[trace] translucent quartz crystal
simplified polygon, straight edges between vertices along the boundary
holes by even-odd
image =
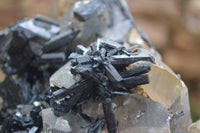
[[[162,133],[170,133],[168,118],[168,111],[165,107],[158,103],[152,101],[138,94],[131,94],[133,95],[125,96],[121,96],[113,98],[112,101],[114,111],[116,119],[119,123],[118,130],[117,128],[117,133],[132,133],[130,132],[139,133],[153,133],[157,132]],[[92,122],[90,123],[85,121],[80,115],[70,112],[60,117],[56,117],[53,113],[52,109],[46,109],[42,111],[43,123],[44,130],[43,131],[44,133],[48,131],[53,131],[56,133],[61,130],[64,133],[87,133],[88,128],[92,126],[97,118],[101,118],[103,116],[103,112],[100,101],[96,100],[96,101],[89,100],[88,102],[84,103],[82,107],[83,109],[83,113],[86,114],[92,118]],[[106,124],[103,129],[102,133],[107,133]],[[59,122],[59,127],[58,125]]]
[[[147,74],[149,75],[150,83],[139,87],[139,89],[143,91],[145,95],[133,94],[126,96],[119,96],[112,99],[114,112],[116,119],[119,123],[117,131],[119,133],[171,133],[187,133],[187,128],[191,123],[190,110],[188,96],[188,89],[183,82],[167,65],[163,63],[160,55],[156,50],[145,42],[144,37],[138,31],[136,25],[121,12],[117,6],[113,4],[113,11],[112,15],[114,19],[114,26],[108,27],[108,15],[109,11],[105,10],[101,15],[99,20],[92,18],[90,21],[80,22],[73,15],[73,10],[77,8],[77,4],[74,4],[71,8],[69,13],[64,16],[61,24],[64,30],[67,23],[70,19],[74,25],[79,27],[81,31],[77,40],[84,44],[88,45],[87,41],[91,34],[95,33],[97,29],[93,29],[94,21],[99,21],[99,25],[102,29],[97,32],[104,37],[116,41],[121,40],[125,41],[125,47],[129,47],[133,44],[136,48],[131,51],[133,51],[139,48],[138,52],[142,54],[151,54],[155,59],[155,64],[147,62],[137,62],[126,68],[129,69],[146,64],[151,64],[151,71]],[[83,104],[82,107],[83,113],[86,114],[92,118],[91,123],[86,122],[83,118],[70,112],[63,116],[62,119],[67,121],[71,130],[69,133],[79,132],[83,133],[87,133],[88,128],[92,126],[97,118],[101,118],[104,116],[102,106],[100,100],[95,99],[95,101],[90,100]],[[50,79],[51,86],[56,86],[60,88],[68,88],[75,83],[80,80],[79,76],[75,76],[70,73],[70,63],[67,63],[55,73]],[[106,124],[101,133],[107,133]],[[105,18],[107,21],[102,23]],[[72,126],[76,124],[76,128]]]
[[[151,120],[151,124],[153,124],[153,121],[157,121],[157,117],[164,120],[163,111],[160,111],[162,115],[155,117],[151,117],[155,111],[147,111],[147,109],[152,110],[163,105],[165,108],[170,110],[166,114],[167,116],[166,121],[168,118],[168,123],[172,132],[183,132],[187,130],[187,126],[191,124],[190,110],[189,105],[188,94],[188,90],[182,81],[176,76],[174,72],[163,63],[160,59],[156,57],[156,64],[152,64],[148,62],[138,62],[131,65],[126,69],[133,68],[142,65],[147,64],[147,63],[151,65],[151,70],[148,74],[150,79],[150,84],[145,85],[138,87],[144,90],[147,95],[150,99],[146,98],[143,96],[139,96],[138,94],[129,96],[119,97],[112,99],[116,109],[115,112],[116,119],[119,121],[126,119],[126,109],[126,104],[123,105],[124,101],[128,101],[127,98],[133,102],[128,106],[132,112],[130,113],[135,113],[135,115],[130,115],[128,112],[129,121],[126,121],[127,123],[131,123],[130,121],[133,121],[137,118],[137,113],[144,113],[138,110],[138,108],[144,108],[145,114],[148,112],[150,118],[144,118],[147,122],[148,119]],[[50,79],[51,86],[54,86],[68,88],[76,82],[80,80],[80,77],[76,77],[70,73],[70,63],[67,63],[55,73]],[[103,112],[102,107],[100,102],[89,101],[83,105],[83,113],[91,116],[94,120],[98,117],[103,117]],[[132,131],[136,129],[142,132],[147,129],[148,122],[135,123],[131,126],[125,124],[125,121],[124,121],[119,124],[118,132],[125,132],[123,127],[127,129],[128,131],[127,126],[133,127]],[[148,109],[142,101],[144,102],[148,101],[148,102],[153,104],[149,104]],[[134,97],[135,99],[139,98],[144,100],[139,101],[135,100],[134,102]],[[134,127],[133,125],[137,125],[139,127]],[[137,107],[140,103],[141,107]],[[154,107],[154,104],[156,105],[156,107]],[[155,128],[158,130],[158,127]],[[183,115],[180,114],[183,113]],[[137,128],[142,127],[143,128]]]
[[[84,122],[83,118],[78,115],[74,115],[74,114],[70,112],[66,114],[63,116],[58,117],[54,115],[53,110],[54,109],[49,108],[47,109],[42,110],[43,128],[43,133],[50,133],[48,132],[57,133],[86,133],[86,128],[82,128],[82,127],[86,127],[89,125],[85,120]]]
[[[189,126],[189,131],[192,133],[200,133],[200,120],[198,121],[197,121]]]
[[[181,80],[177,78],[177,77],[166,70],[162,68],[157,65],[151,63],[145,62],[137,62],[137,63],[130,65],[128,69],[143,65],[147,63],[151,65],[151,71],[147,74],[149,75],[150,83],[146,85],[141,86],[151,99],[163,105],[167,108],[169,108],[177,99],[178,98],[186,93],[187,89],[187,88]]]
[[[131,44],[132,44],[136,45],[134,44],[138,45],[143,46],[141,47],[147,48],[148,46],[139,34],[136,28],[137,27],[132,27],[130,31],[129,32],[128,42]]]
[[[128,69],[143,65],[147,63],[151,65],[151,70],[148,74],[150,79],[150,83],[146,85],[140,86],[144,91],[147,96],[148,97],[154,101],[159,103],[163,105],[167,108],[169,109],[170,127],[171,131],[174,132],[183,132],[187,130],[187,126],[191,124],[190,110],[188,94],[188,89],[185,85],[182,80],[178,78],[179,77],[159,59],[157,57],[156,62],[156,64],[154,64],[146,62],[138,62],[129,66]]]
[[[157,132],[162,133],[170,133],[168,122],[168,112],[166,108],[160,104],[152,101],[145,97],[138,94],[133,94],[129,96],[127,96],[117,97],[112,100],[116,105],[115,114],[117,122],[118,120],[119,122],[118,133],[132,133],[130,132],[139,133],[153,133]]]
[[[188,92],[185,92],[185,94],[181,95],[169,109],[169,114],[170,114],[174,115],[171,118],[170,123],[170,127],[171,131],[176,133],[177,132],[182,132],[187,131],[188,124],[189,126],[192,122],[190,114],[190,109],[188,96]],[[181,112],[183,112],[183,115],[180,116]]]
[[[60,88],[65,87],[63,88],[68,88],[81,79],[80,78],[79,76],[74,76],[73,73],[72,75],[70,71],[71,67],[71,63],[70,61],[67,63],[53,74],[50,78],[50,84],[52,87],[55,86]]]
[[[152,99],[162,104],[166,107],[168,108],[175,102],[177,98],[185,94],[187,90],[187,88],[183,82],[179,79],[167,71],[157,66],[152,64],[151,66],[151,70],[149,73],[150,82],[148,85],[144,85],[143,88],[151,98]]]
[[[61,27],[62,31],[66,31],[65,30],[70,28],[70,24],[74,25],[76,27],[80,30],[80,32],[76,38],[73,45],[76,44],[80,44],[80,43],[88,46],[90,43],[96,40],[98,36],[102,36],[107,28],[108,24],[108,12],[105,6],[101,2],[97,1],[96,0],[96,5],[97,7],[97,3],[101,8],[98,9],[101,10],[98,14],[95,14],[97,12],[93,12],[94,14],[90,19],[84,21],[80,21],[74,14],[74,11],[80,7],[92,2],[91,0],[84,0],[80,1],[77,1],[72,4],[69,9],[64,15],[61,21]]]

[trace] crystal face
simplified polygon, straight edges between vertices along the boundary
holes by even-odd
[[[28,18],[17,22],[6,29],[0,32],[0,61],[1,67],[6,76],[5,80],[0,83],[0,125],[1,132],[30,133],[106,133],[157,133],[155,132],[164,133],[194,132],[199,131],[199,121],[191,125],[191,122],[188,95],[188,89],[180,78],[166,65],[162,61],[161,57],[151,44],[148,38],[138,27],[129,12],[126,3],[121,0],[83,0],[81,1],[71,0],[67,11],[62,18],[60,22],[43,16],[37,16],[34,18]]]

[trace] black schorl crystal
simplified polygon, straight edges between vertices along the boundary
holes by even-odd
[[[42,121],[41,116],[39,114],[40,110],[41,111],[40,107],[34,107],[30,105],[25,105],[23,106],[19,106],[18,109],[11,114],[7,116],[2,124],[1,130],[0,132],[3,133],[27,133],[29,130],[29,133],[35,133],[39,131],[42,127],[41,128]]]
[[[83,102],[83,100],[87,100],[91,98],[101,97],[104,113],[104,119],[106,120],[107,126],[109,133],[116,133],[117,127],[117,123],[115,120],[114,114],[112,110],[112,97],[119,95],[126,95],[132,93],[132,88],[136,88],[137,86],[149,83],[148,76],[144,74],[150,71],[150,66],[148,65],[141,66],[130,70],[126,70],[127,66],[138,61],[149,61],[154,63],[154,59],[152,56],[140,54],[141,55],[134,54],[129,51],[121,45],[109,40],[103,39],[98,39],[96,43],[92,43],[90,46],[90,50],[86,51],[84,47],[79,45],[77,49],[79,54],[79,56],[74,56],[74,53],[70,56],[71,60],[71,73],[75,75],[82,75],[82,80],[78,82],[74,85],[69,88],[65,89],[59,89],[53,92],[52,99],[57,100],[61,100],[61,104],[57,104],[53,106],[56,115],[63,114],[61,113],[66,113],[75,108]],[[80,48],[84,49],[85,53],[80,55]],[[70,95],[69,99],[65,98]],[[99,128],[100,124],[95,128]]]
[[[29,116],[31,119],[31,123],[23,123],[27,120],[17,117],[14,113],[20,113],[15,109],[17,105],[23,104],[22,105],[29,104],[30,105],[34,103],[34,101],[44,100],[48,97],[42,98],[44,91],[49,88],[49,79],[52,74],[67,61],[67,57],[70,51],[67,47],[74,39],[78,33],[80,31],[71,25],[71,28],[64,32],[60,33],[60,26],[58,21],[41,16],[37,16],[33,19],[27,18],[23,20],[17,22],[6,29],[0,32],[0,64],[2,69],[6,75],[6,77],[2,83],[0,83],[0,95],[3,99],[3,103],[2,108],[0,112],[0,123],[3,124],[1,129],[3,133],[7,132],[22,131],[31,131],[34,133],[41,130],[42,125],[41,120],[39,124],[34,123],[40,118],[39,112],[33,117]],[[43,102],[42,106],[47,107],[51,107]]]
[[[60,33],[60,29],[59,24],[57,21],[49,19],[39,16],[34,19],[25,19],[16,23],[12,25],[7,29],[1,32],[0,35],[1,44],[0,47],[0,59],[1,67],[5,73],[10,74],[14,74],[18,73],[22,71],[26,68],[30,66],[35,66],[40,65],[46,63],[62,63],[66,62],[67,57],[68,53],[67,46],[73,41],[77,34],[78,34],[79,30],[71,25],[71,29],[70,29],[65,32]]]
[[[138,28],[123,2],[120,0],[93,0],[89,1],[78,1],[70,9],[63,17],[63,21],[59,22],[55,20],[42,16],[36,16],[34,19],[26,18],[13,24],[6,29],[0,32],[0,62],[1,68],[6,75],[4,81],[0,82],[0,97],[3,101],[0,112],[0,133],[38,133],[42,131],[43,126],[42,122],[41,109],[54,108],[54,114],[58,116],[68,113],[77,114],[90,124],[86,131],[89,133],[100,133],[106,122],[109,133],[116,133],[118,122],[116,122],[112,106],[112,98],[121,95],[127,95],[133,92],[137,86],[149,83],[148,77],[146,73],[150,71],[150,65],[145,65],[129,70],[126,69],[127,66],[138,61],[145,61],[154,62],[154,58],[147,54],[138,54],[137,51],[132,52],[131,50],[124,47],[120,44],[126,43],[126,36],[130,29],[135,27],[142,38],[151,47],[148,39]],[[56,70],[70,60],[70,74],[81,77],[77,82],[70,86],[65,88],[54,87],[50,87],[49,82],[49,78]],[[88,114],[84,114],[82,106],[84,102],[90,100],[101,99],[104,114],[104,118],[91,118]],[[101,38],[97,40],[100,37],[110,38],[111,40]],[[87,46],[91,43],[89,49],[83,46]],[[76,48],[76,52],[70,53]],[[77,45],[81,43],[84,45]]]

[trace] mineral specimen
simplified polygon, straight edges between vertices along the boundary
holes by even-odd
[[[71,60],[71,67],[71,73],[75,75],[81,75],[82,79],[74,85],[70,86],[66,89],[60,89],[53,92],[52,98],[56,100],[65,99],[61,102],[66,102],[66,106],[61,108],[55,106],[54,109],[57,113],[57,111],[68,113],[72,108],[76,108],[77,103],[80,107],[82,102],[91,98],[95,98],[99,96],[102,100],[104,115],[107,125],[109,133],[115,133],[117,128],[114,115],[112,109],[112,103],[111,98],[117,95],[126,95],[130,93],[130,89],[134,88],[140,85],[149,83],[147,75],[140,75],[149,71],[151,69],[148,65],[140,67],[128,71],[124,68],[128,65],[141,60],[154,61],[153,57],[146,55],[135,55],[128,52],[124,47],[119,44],[114,45],[116,43],[111,41],[107,41],[104,39],[100,39],[95,43],[91,44],[90,48],[85,55],[81,55]],[[56,81],[52,80],[51,83],[53,82],[57,83]],[[67,96],[71,97],[66,99]]]
[[[167,108],[166,108],[160,104],[152,101],[140,95],[136,94],[132,94],[127,96],[122,96],[116,97],[112,99],[112,103],[115,105],[114,110],[115,115],[119,125],[118,127],[118,131],[116,132],[123,133],[128,133],[132,132],[141,133],[145,132],[146,133],[150,133],[159,131],[159,133],[170,133],[169,125],[167,120],[168,114]],[[100,101],[96,100],[89,100],[89,101],[85,103],[84,102],[82,106],[83,110],[83,113],[86,114],[92,118],[92,119],[91,123],[85,121],[84,118],[79,115],[80,114],[75,115],[71,112],[68,113],[60,117],[56,117],[54,114],[52,109],[46,109],[41,112],[46,116],[43,116],[43,125],[45,125],[44,129],[47,129],[44,131],[55,131],[55,133],[62,130],[62,128],[59,128],[53,127],[57,124],[55,124],[58,120],[63,119],[68,123],[64,128],[68,128],[69,129],[64,132],[71,133],[75,132],[80,133],[86,133],[91,132],[95,132],[100,131],[96,128],[94,128],[92,123],[100,122],[102,116],[103,118],[103,114],[102,107]],[[107,132],[105,128],[100,132],[106,133]],[[99,117],[99,121],[95,119],[95,118]]]
[[[163,63],[160,55],[153,47],[145,34],[141,31],[128,11],[125,2],[121,0],[71,0],[72,4],[62,18],[61,22],[41,16],[37,16],[33,19],[29,18],[19,21],[4,30],[0,32],[0,60],[1,68],[7,76],[0,84],[0,125],[1,133],[8,133],[12,132],[17,133],[47,133],[51,132],[56,133],[128,133],[132,132],[139,133],[168,133],[191,132],[198,131],[198,123],[193,124],[188,128],[191,122],[187,88],[181,79],[168,67]]]

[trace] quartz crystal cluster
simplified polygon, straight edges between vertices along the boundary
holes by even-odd
[[[129,12],[126,3],[121,0],[71,0],[67,10],[60,22],[43,16],[37,16],[34,18],[27,18],[13,24],[6,29],[0,32],[0,60],[1,68],[6,75],[5,81],[0,82],[0,133],[105,133],[199,133],[200,126],[199,121],[192,124],[188,97],[188,89],[180,78],[180,76],[175,74],[169,67],[162,62],[162,58],[152,45],[147,37],[138,27]]]

